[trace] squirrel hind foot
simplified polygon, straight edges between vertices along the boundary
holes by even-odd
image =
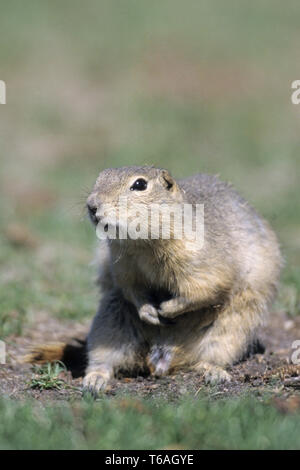
[[[173,353],[170,348],[163,346],[153,346],[147,358],[147,364],[149,368],[152,375],[159,377],[169,374],[171,369],[171,364],[173,357]]]

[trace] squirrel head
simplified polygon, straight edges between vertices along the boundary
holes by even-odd
[[[95,225],[102,224],[107,229],[111,226],[128,226],[134,219],[138,219],[142,229],[150,224],[149,214],[152,207],[156,205],[172,206],[183,202],[183,193],[175,180],[167,170],[148,166],[141,167],[127,167],[107,169],[101,172],[98,177],[91,193],[87,200],[87,206],[90,217],[92,221]]]

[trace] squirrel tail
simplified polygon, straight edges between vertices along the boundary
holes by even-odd
[[[64,350],[67,344],[65,343],[51,343],[53,344],[38,345],[34,346],[22,359],[22,363],[43,364],[49,362],[62,361],[64,353]]]
[[[22,359],[23,363],[42,364],[60,361],[65,364],[66,368],[71,371],[72,375],[74,378],[83,376],[87,365],[87,344],[86,340],[75,339],[67,343],[60,342],[56,343],[43,344],[34,346]]]

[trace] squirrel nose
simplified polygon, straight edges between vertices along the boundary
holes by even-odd
[[[97,216],[97,212],[98,208],[95,206],[89,203],[87,205],[88,212],[91,219],[94,224],[98,224],[100,218],[101,217]]]

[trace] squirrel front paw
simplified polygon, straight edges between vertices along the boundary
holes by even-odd
[[[167,326],[175,323],[175,321],[161,315],[160,311],[158,310],[153,306],[149,304],[145,304],[138,311],[140,319],[145,322],[151,325]]]
[[[182,308],[181,304],[178,300],[177,298],[176,298],[168,300],[162,302],[159,307],[158,312],[161,316],[169,319],[173,319],[174,318],[182,313]]]
[[[158,312],[156,308],[150,304],[145,304],[138,311],[140,319],[145,322],[152,325],[160,325],[160,321]]]
[[[100,372],[94,371],[89,373],[84,377],[83,382],[83,386],[82,390],[83,394],[89,393],[96,398],[99,394],[101,391],[105,390],[108,380],[106,376]]]

